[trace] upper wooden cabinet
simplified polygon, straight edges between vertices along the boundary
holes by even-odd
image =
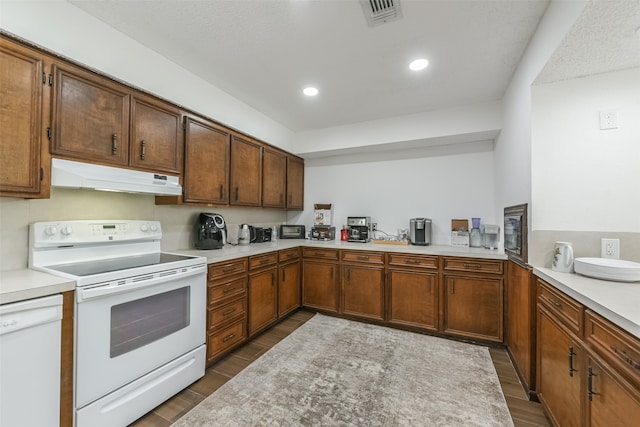
[[[228,204],[229,198],[229,187],[230,133],[226,129],[211,122],[188,117],[186,121],[185,148],[184,189],[184,202],[219,204]]]
[[[304,161],[300,158],[288,155],[287,158],[287,167],[286,190],[287,194],[286,199],[286,208],[290,210],[303,210],[304,188]]]
[[[263,149],[263,160],[262,199],[262,207],[285,208],[285,196],[287,181],[286,171],[287,159],[284,153],[267,148]]]
[[[262,174],[262,146],[234,135],[231,139],[230,197],[230,204],[242,206],[261,206]]]
[[[49,164],[48,145],[43,143],[43,118],[48,116],[49,107],[48,84],[48,77],[45,73],[45,56],[35,51],[14,43],[0,37],[0,85],[2,92],[0,106],[0,196],[32,198],[49,198]]]
[[[159,172],[181,173],[183,142],[181,128],[181,111],[171,105],[141,94],[109,79],[70,65],[55,65],[54,70],[54,93],[52,154],[71,158],[119,166],[127,166]]]

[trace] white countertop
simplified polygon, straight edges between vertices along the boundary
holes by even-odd
[[[507,256],[503,252],[481,248],[456,247],[445,245],[418,246],[410,245],[376,244],[372,242],[366,243],[344,242],[339,240],[329,241],[319,241],[303,239],[280,239],[275,242],[255,243],[248,246],[235,246],[227,245],[220,249],[206,250],[189,249],[173,251],[182,254],[207,257],[209,263],[224,261],[240,257],[256,255],[267,252],[301,246],[340,249],[407,253],[429,255],[458,256],[463,257],[506,260]]]
[[[547,268],[534,267],[534,274],[552,285],[558,289],[638,338],[640,338],[640,282],[627,283],[610,281],[591,278],[574,273],[560,273]]]
[[[57,294],[75,289],[75,282],[68,279],[29,269],[0,271],[0,304],[4,304]]]

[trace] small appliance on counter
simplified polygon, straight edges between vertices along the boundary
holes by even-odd
[[[194,226],[194,244],[196,249],[202,249],[206,250],[223,248],[227,241],[227,229],[224,219],[221,215],[214,213],[201,213],[198,218]]]
[[[483,248],[494,250],[498,249],[498,243],[499,239],[500,227],[496,225],[483,225]]]
[[[272,242],[271,241],[272,232],[271,228],[269,228],[255,227],[255,236],[254,243]]]
[[[432,223],[431,219],[423,218],[411,218],[410,221],[410,243],[413,245],[418,245],[425,246],[431,244],[431,227]]]
[[[335,227],[331,226],[314,226],[311,230],[311,234],[310,239],[315,240],[324,240],[326,241],[331,240],[335,240]]]
[[[471,229],[470,236],[469,247],[482,247],[482,234],[480,230],[480,226],[481,218],[472,218],[473,229]]]
[[[256,230],[253,226],[246,224],[240,224],[238,232],[238,245],[243,246],[248,245],[256,240]]]
[[[348,227],[349,225],[349,233],[348,242],[354,242],[365,243],[371,241],[371,217],[348,217],[347,222]]]
[[[280,239],[306,239],[306,231],[304,225],[280,225],[279,235]]]

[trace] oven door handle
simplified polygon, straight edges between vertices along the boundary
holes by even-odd
[[[77,301],[78,303],[103,296],[119,294],[149,287],[202,274],[206,275],[207,267],[204,265],[202,266],[191,267],[187,272],[180,272],[175,274],[156,277],[146,280],[121,284],[114,283],[86,289],[84,288],[76,288]]]

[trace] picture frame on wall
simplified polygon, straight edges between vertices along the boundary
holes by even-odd
[[[504,208],[504,244],[505,252],[509,258],[524,266],[528,263],[528,250],[527,236],[528,232],[527,217],[527,203]]]

